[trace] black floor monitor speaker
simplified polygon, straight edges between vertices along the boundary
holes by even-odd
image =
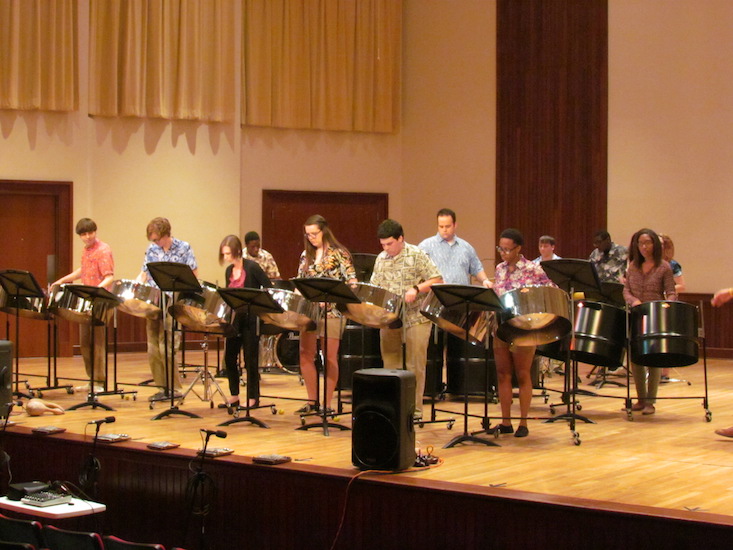
[[[416,458],[413,420],[416,382],[414,374],[408,371],[375,368],[358,370],[353,375],[353,386],[352,461],[357,468],[383,470],[402,470],[413,466]]]
[[[13,395],[12,390],[12,355],[13,353],[12,342],[5,340],[0,340],[0,417],[5,419],[8,415],[8,404],[12,399]]]

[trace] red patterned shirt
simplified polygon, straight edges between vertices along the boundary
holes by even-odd
[[[109,245],[97,239],[92,246],[83,248],[81,263],[81,280],[82,284],[92,286],[98,286],[101,281],[106,277],[114,273],[114,262],[112,252]]]

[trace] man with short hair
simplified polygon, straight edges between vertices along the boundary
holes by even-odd
[[[73,272],[55,281],[53,285],[60,285],[81,279],[82,285],[95,286],[109,289],[114,279],[114,260],[110,246],[97,238],[97,225],[91,218],[82,218],[77,222],[75,231],[84,244],[80,267]],[[93,368],[95,391],[102,391],[106,378],[105,368],[106,352],[106,341],[105,326],[95,326],[80,324],[80,346],[87,374],[91,381],[92,367],[91,331],[94,330],[94,357]],[[110,309],[103,320],[106,324],[111,316],[112,311]],[[79,386],[78,391],[88,390],[88,386]]]
[[[377,232],[383,251],[377,256],[370,282],[388,291],[403,297],[405,303],[402,317],[403,328],[396,329],[380,328],[380,344],[384,367],[391,369],[401,369],[403,365],[402,348],[402,335],[404,330],[406,347],[405,367],[416,375],[415,417],[421,418],[428,344],[431,330],[430,320],[419,312],[420,296],[427,292],[433,284],[443,282],[440,272],[428,255],[416,246],[405,242],[403,227],[396,220],[387,219],[379,225]]]
[[[281,278],[278,267],[271,253],[261,248],[261,242],[259,234],[254,231],[250,231],[244,235],[245,249],[245,259],[253,260],[259,264],[270,280]]]
[[[147,238],[150,242],[146,251],[141,273],[137,276],[137,280],[157,287],[148,270],[148,263],[164,261],[187,264],[197,277],[197,264],[194,253],[189,243],[182,241],[171,236],[171,226],[168,218],[158,217],[151,220],[146,229]],[[170,379],[169,373],[166,369],[166,328],[170,331],[172,324],[171,320],[165,311],[159,316],[152,318],[146,318],[147,350],[149,363],[154,382],[154,384],[163,389],[149,399],[154,401],[169,398],[168,389],[173,390],[176,397],[180,395],[181,383],[178,375],[172,376],[172,388],[168,387]],[[174,369],[175,365],[169,364],[168,369]],[[179,347],[176,341],[174,348]]]
[[[548,235],[544,235],[540,237],[538,246],[540,255],[532,261],[538,264],[543,261],[547,261],[561,259],[561,257],[555,253],[556,242],[554,237]]]
[[[473,246],[466,241],[456,236],[457,225],[455,211],[444,207],[437,214],[438,230],[437,234],[422,241],[418,246],[422,250],[427,253],[439,269],[445,283],[467,285],[471,284],[471,276],[476,277],[481,284],[490,289],[491,284]]]
[[[609,233],[604,230],[599,230],[594,236],[593,244],[595,248],[589,257],[590,262],[595,266],[601,282],[613,282],[622,283],[625,275],[628,258],[628,251],[626,247],[616,244],[612,241]]]

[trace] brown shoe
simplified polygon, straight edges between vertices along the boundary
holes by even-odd
[[[720,429],[715,430],[715,433],[722,436],[727,437],[733,438],[733,426],[728,428]]]
[[[644,403],[642,401],[638,401],[632,405],[631,410],[637,412],[644,411],[645,407]]]
[[[648,404],[644,406],[642,413],[644,415],[650,415],[655,414],[655,409],[654,405],[650,404]]]

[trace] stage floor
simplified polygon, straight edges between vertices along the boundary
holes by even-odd
[[[416,446],[425,454],[428,448],[443,461],[439,466],[397,475],[558,496],[654,507],[663,515],[666,509],[733,516],[733,492],[729,483],[733,473],[733,440],[714,435],[714,429],[733,424],[733,399],[728,390],[733,384],[733,360],[708,359],[709,409],[712,413],[712,422],[705,421],[703,364],[672,370],[671,377],[690,381],[662,384],[659,397],[683,397],[691,399],[660,399],[656,415],[644,416],[635,412],[631,422],[623,409],[626,389],[607,385],[597,391],[586,376],[590,367],[581,364],[581,389],[612,397],[581,396],[579,413],[596,423],[575,423],[581,445],[577,445],[567,422],[529,421],[530,436],[521,440],[510,435],[487,439],[501,446],[467,443],[447,449],[442,447],[464,431],[462,398],[449,398],[437,405],[454,413],[437,413],[438,418],[455,418],[451,431],[444,422],[416,428]],[[102,425],[100,433],[125,433],[138,442],[172,441],[192,449],[201,448],[201,428],[227,431],[227,439],[211,438],[210,446],[231,447],[236,454],[246,456],[275,453],[290,456],[294,461],[338,468],[357,473],[351,462],[351,432],[331,429],[327,437],[321,428],[299,431],[300,418],[292,413],[301,406],[305,392],[297,376],[280,371],[263,373],[261,391],[278,398],[263,398],[263,403],[274,404],[275,415],[268,407],[253,411],[253,415],[270,426],[267,430],[244,422],[223,428],[216,425],[232,417],[216,406],[223,398],[215,393],[213,402],[202,400],[203,386],[198,382],[179,408],[201,416],[195,419],[176,415],[153,421],[154,415],[167,409],[168,403],[157,403],[151,411],[147,398],[157,389],[136,385],[150,376],[144,353],[131,353],[118,355],[118,377],[124,390],[137,390],[137,398],[116,395],[100,396],[98,401],[115,409],[110,413],[103,409],[82,408],[57,416],[30,417],[16,406],[10,418],[20,426],[31,427],[55,425],[92,437],[94,428],[87,423],[114,414],[116,423]],[[21,378],[35,388],[45,386],[45,379],[27,374],[45,374],[46,358],[20,359]],[[44,390],[42,398],[67,408],[86,399],[83,393],[69,394],[63,389]],[[80,357],[58,359],[59,377],[81,378],[84,369]],[[534,397],[531,416],[552,418],[542,397]],[[557,374],[544,380],[548,390],[561,390],[563,378]],[[483,401],[471,398],[470,412],[477,415],[483,414]],[[201,352],[186,352],[188,363],[203,363]],[[469,418],[469,432],[481,429],[480,418]],[[196,375],[189,371],[183,381],[185,390]],[[559,393],[548,391],[550,403],[559,403]],[[347,412],[338,419],[348,427],[352,420]],[[498,416],[498,404],[489,404],[489,415]],[[226,379],[215,379],[226,393]],[[556,408],[557,415],[565,412],[564,406]]]

